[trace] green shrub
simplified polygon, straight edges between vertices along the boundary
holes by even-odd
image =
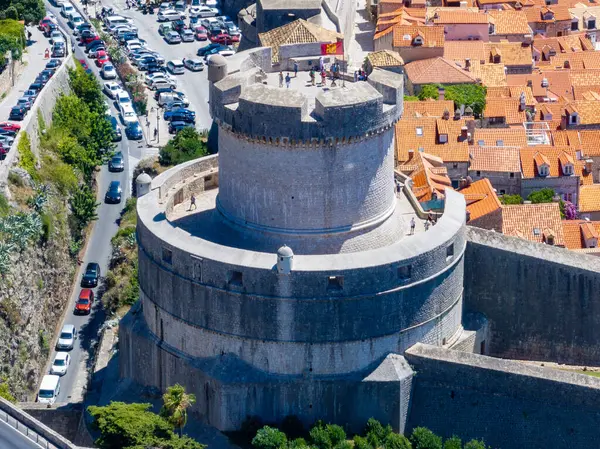
[[[523,203],[523,199],[520,195],[516,194],[514,195],[503,195],[499,198],[501,203],[505,205],[516,205],[521,204]]]
[[[555,195],[555,191],[549,188],[545,188],[540,190],[530,193],[527,198],[529,202],[530,201],[535,204],[542,203],[551,203]]]
[[[43,181],[53,185],[61,195],[67,196],[78,190],[78,179],[72,167],[62,161],[45,157],[40,172],[40,177]]]
[[[297,438],[291,441],[290,440],[289,446],[288,444],[289,449],[309,449],[308,443],[302,438]]]
[[[366,424],[364,433],[366,434],[367,439],[371,445],[375,448],[383,445],[388,435],[392,433],[392,429],[390,425],[388,425],[385,427],[377,420],[371,417]]]
[[[483,112],[486,100],[486,87],[476,84],[455,84],[453,85],[449,85],[445,87],[445,99],[454,101],[455,108],[459,108],[462,105],[471,106],[476,116],[480,116]]]
[[[46,355],[49,354],[50,348],[48,337],[45,331],[40,329],[39,334],[39,344],[41,352]]]
[[[422,427],[416,427],[413,431],[410,437],[410,441],[413,449],[442,449],[442,438],[436,435],[430,430],[426,428]]]
[[[367,439],[367,438],[357,435],[353,437],[354,449],[376,449],[371,446],[371,445]]]
[[[384,449],[411,449],[411,444],[409,440],[404,436],[393,432],[388,434],[384,442]]]
[[[351,443],[348,441],[344,440],[339,442],[334,446],[334,449],[353,449],[352,443]]]
[[[335,446],[339,443],[346,440],[346,434],[344,430],[341,426],[333,424],[327,424],[325,427],[329,435],[332,445]]]
[[[454,436],[444,441],[443,449],[462,449],[462,442],[460,438],[456,436]]]
[[[0,20],[0,57],[4,58],[7,52],[10,51],[14,60],[21,60],[23,49],[25,48],[26,42],[24,26],[23,24],[16,20],[6,18],[6,14],[4,14],[4,19]]]
[[[404,101],[419,101],[419,97],[415,96],[404,95]]]
[[[287,444],[287,438],[285,434],[277,429],[268,426],[264,426],[263,428],[259,429],[252,441],[252,446],[256,449],[282,449],[286,448]]]
[[[159,152],[159,161],[161,165],[166,166],[175,165],[208,155],[207,145],[204,137],[200,134],[192,127],[186,127],[177,133],[175,137],[170,140],[165,147],[161,148]]]
[[[11,184],[18,187],[24,187],[24,182],[22,178],[17,174],[13,172],[9,172],[8,176],[8,180],[10,184]]]
[[[17,10],[14,6],[10,5],[5,11],[4,10],[6,19],[19,20],[19,15]]]
[[[50,239],[54,231],[54,223],[53,218],[51,214],[44,213],[41,215],[42,225],[42,233],[41,237],[43,242],[48,242]]]
[[[309,431],[310,438],[312,445],[319,449],[332,449],[333,446],[330,435],[326,428],[319,422]]]
[[[13,330],[21,324],[22,320],[19,308],[17,304],[14,300],[8,298],[0,302],[0,318],[4,319],[8,327]]]
[[[8,200],[4,194],[0,192],[0,218],[6,216],[10,211],[10,206]]]
[[[22,131],[18,145],[19,157],[19,166],[25,170],[34,180],[39,181],[39,174],[37,170],[36,163],[36,158],[31,149],[31,146],[29,136],[26,131]]]
[[[1,397],[8,401],[12,403],[16,403],[16,399],[10,391],[8,384],[6,380],[7,379],[2,379],[2,381],[0,384],[0,397]]]
[[[476,440],[474,439],[464,444],[464,449],[486,449],[485,441],[481,440]]]

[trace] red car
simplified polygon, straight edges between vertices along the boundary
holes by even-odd
[[[53,23],[53,21],[52,19],[48,17],[44,17],[39,23],[38,28],[42,31],[46,31],[46,27],[51,23]]]
[[[82,43],[87,45],[88,44],[93,41],[97,40],[101,40],[100,39],[98,35],[93,35],[91,36],[86,36],[82,37]]]
[[[210,37],[210,41],[214,43],[218,43],[224,45],[230,45],[233,41],[232,42],[232,37],[227,34],[220,34],[216,35],[211,35]]]
[[[83,288],[80,292],[78,299],[75,305],[74,314],[90,314],[92,305],[94,298],[94,294],[92,290],[88,288]]]
[[[8,122],[1,122],[0,125],[0,129],[2,129],[8,131],[12,131],[16,132],[20,131],[21,127],[19,124]]]
[[[208,39],[208,35],[207,30],[203,27],[201,26],[199,26],[195,28],[195,35],[196,39],[200,41],[204,41]]]
[[[97,67],[101,67],[105,64],[110,61],[109,57],[105,51],[101,51],[97,53],[96,63]]]

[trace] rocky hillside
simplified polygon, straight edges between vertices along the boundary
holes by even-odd
[[[35,387],[45,364],[53,335],[66,301],[69,297],[75,268],[74,258],[69,255],[70,238],[67,217],[67,206],[59,195],[49,191],[42,200],[29,175],[23,170],[13,169],[9,177],[8,191],[3,193],[8,197],[9,208],[0,219],[0,232],[13,235],[15,240],[3,261],[3,272],[0,276],[0,372],[4,381],[8,382],[10,390],[18,400],[26,400]],[[30,217],[31,222],[19,223],[12,217]],[[37,214],[35,201],[44,203],[42,212]]]

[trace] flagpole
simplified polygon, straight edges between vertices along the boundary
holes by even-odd
[[[342,87],[345,87],[345,77],[347,70],[347,64],[345,54],[345,49],[344,40],[342,44],[343,52],[343,59],[345,67],[344,68],[344,73],[342,79]]]

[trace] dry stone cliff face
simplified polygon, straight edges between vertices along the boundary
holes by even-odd
[[[49,350],[53,343],[53,338],[66,302],[70,296],[75,266],[73,260],[69,255],[68,242],[65,238],[66,224],[66,207],[58,201],[52,201],[54,228],[47,242],[32,242],[22,252],[15,250],[11,257],[11,269],[9,273],[0,276],[0,376],[6,380],[18,400],[24,401],[34,394],[39,379],[43,372]]]

